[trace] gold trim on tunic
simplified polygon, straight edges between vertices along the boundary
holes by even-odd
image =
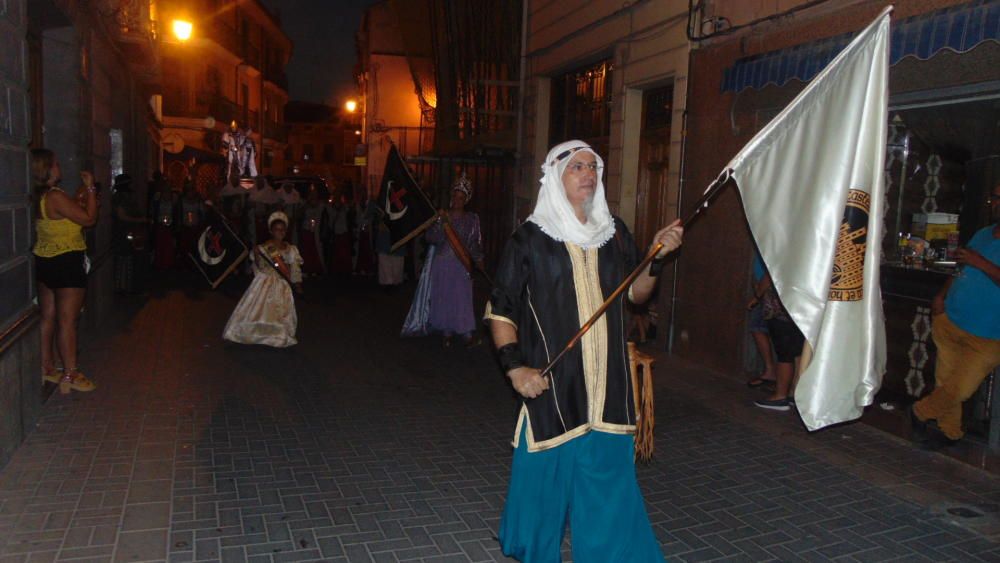
[[[516,330],[518,327],[517,323],[511,319],[503,316],[497,315],[492,312],[492,306],[490,301],[487,301],[486,306],[485,312],[483,318],[485,320],[494,320],[506,323],[512,325]]]

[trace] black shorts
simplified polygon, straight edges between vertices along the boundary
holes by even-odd
[[[767,328],[774,347],[777,362],[782,363],[789,363],[794,362],[795,358],[801,355],[802,350],[805,340],[803,335],[793,321],[783,319],[773,318],[767,320]]]
[[[71,251],[50,258],[35,256],[36,280],[50,289],[69,288],[87,288],[87,275],[85,263],[86,256],[84,251]]]

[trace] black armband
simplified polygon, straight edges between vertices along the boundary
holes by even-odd
[[[505,374],[513,370],[524,366],[519,345],[516,343],[510,343],[500,347],[497,351],[500,364]]]
[[[649,275],[652,277],[656,277],[660,275],[666,262],[666,257],[654,259],[650,262],[649,271]]]

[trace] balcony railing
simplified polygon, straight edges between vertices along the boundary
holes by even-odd
[[[212,39],[228,51],[241,58],[247,64],[258,69],[262,68],[261,53],[260,48],[239,34],[234,28],[227,24],[222,22],[216,22],[214,26]]]
[[[235,119],[242,124],[244,115],[241,107],[234,102],[220,95],[207,93],[198,93],[193,104],[188,102],[183,91],[174,89],[166,88],[163,97],[163,107],[164,115],[173,117],[202,118],[209,116],[213,117],[219,124],[228,124]]]
[[[277,123],[269,122],[265,122],[263,133],[264,138],[271,139],[283,143],[287,142],[288,137],[287,126]]]
[[[99,12],[103,17],[101,25],[118,45],[138,77],[153,82],[158,75],[159,56],[156,24],[151,18],[148,0],[118,0],[108,3],[107,10]]]

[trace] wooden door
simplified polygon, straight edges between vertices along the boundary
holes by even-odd
[[[643,95],[643,112],[640,136],[639,171],[636,205],[636,228],[635,237],[639,248],[647,248],[656,232],[665,222],[664,213],[668,191],[668,174],[670,167],[669,159],[673,94],[673,84],[645,91]]]

